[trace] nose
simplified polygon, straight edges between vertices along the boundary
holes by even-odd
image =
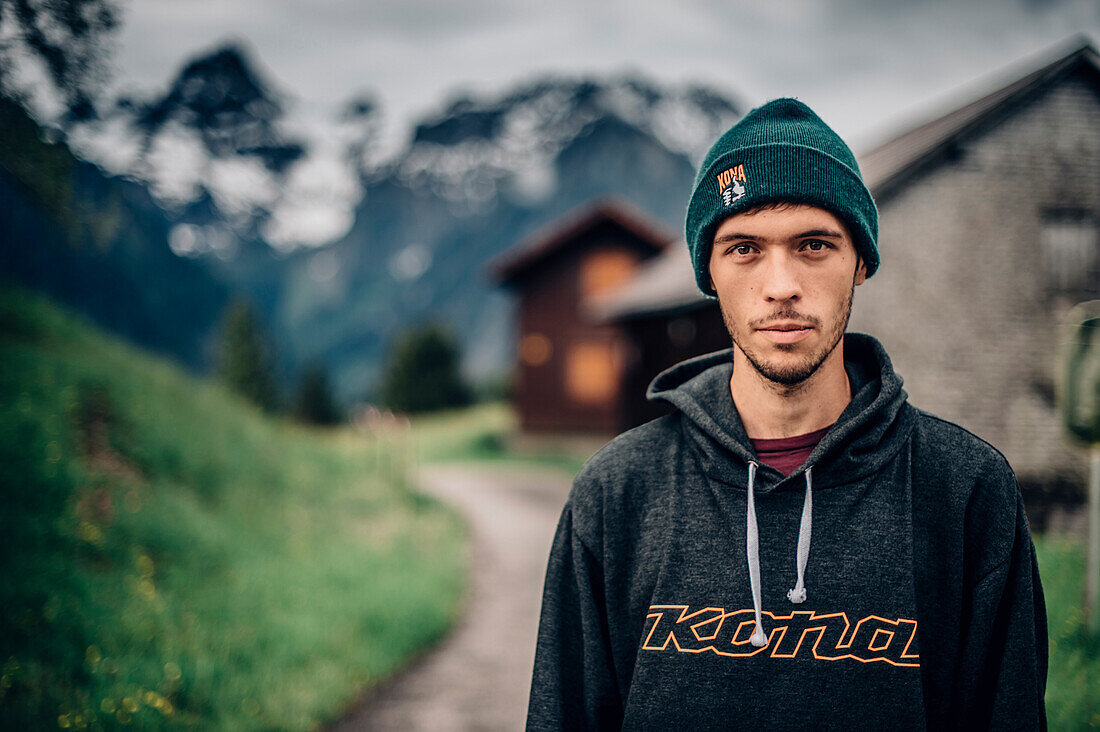
[[[795,263],[786,252],[775,252],[766,260],[763,274],[762,295],[770,302],[781,302],[798,299],[801,294],[801,286]]]

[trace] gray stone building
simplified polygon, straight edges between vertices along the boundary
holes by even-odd
[[[967,427],[1006,454],[1035,505],[1047,498],[1071,502],[1082,493],[1086,457],[1084,451],[1069,444],[1061,428],[1055,404],[1060,322],[1073,302],[1100,297],[1100,59],[1092,46],[1082,40],[1051,61],[962,106],[918,126],[859,157],[860,166],[880,208],[880,245],[884,267],[858,291],[850,329],[872,333],[884,342],[914,404]]]

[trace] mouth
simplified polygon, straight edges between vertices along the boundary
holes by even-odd
[[[779,322],[755,330],[773,343],[782,344],[791,344],[800,341],[812,333],[814,327],[808,324],[791,322]]]

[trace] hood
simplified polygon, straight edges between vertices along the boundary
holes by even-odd
[[[812,467],[814,489],[823,488],[849,483],[876,472],[901,449],[915,423],[915,412],[908,404],[901,377],[895,373],[883,347],[875,338],[850,332],[844,339],[845,368],[852,388],[852,399],[835,423],[812,452],[805,465],[786,477],[770,466],[760,464],[755,491],[760,493],[802,486],[805,467]],[[684,361],[659,374],[648,387],[647,399],[667,401],[682,412],[684,429],[698,448],[702,469],[713,479],[736,486],[747,486],[748,463],[759,462],[733,403],[729,388],[733,367],[732,348]]]

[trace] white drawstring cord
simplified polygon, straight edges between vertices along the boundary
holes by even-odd
[[[763,631],[761,613],[761,588],[759,554],[759,540],[754,498],[754,482],[757,466],[755,462],[749,462],[747,505],[747,556],[751,590],[753,598],[755,617],[755,629],[750,639],[750,643],[755,647],[759,648],[767,645],[767,639]]]
[[[759,558],[759,534],[755,508],[754,487],[757,464],[750,461],[748,465],[747,514],[746,548],[751,590],[754,605],[755,623],[754,631],[749,640],[753,646],[759,648],[767,645],[767,639],[762,626],[760,563]],[[795,604],[803,603],[807,596],[804,579],[808,560],[812,530],[812,478],[811,469],[807,468],[805,475],[806,488],[800,524],[796,558],[797,578],[796,586],[787,593],[788,600]]]
[[[787,596],[792,603],[799,604],[805,601],[807,595],[804,584],[804,575],[808,560],[811,536],[812,522],[812,488],[811,469],[807,468],[805,475],[806,489],[801,519],[797,549],[797,582],[795,588],[788,591]]]

